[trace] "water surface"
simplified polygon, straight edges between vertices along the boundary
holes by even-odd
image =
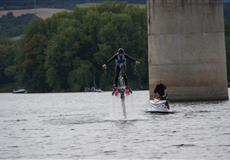
[[[204,159],[230,159],[230,102],[226,101],[179,103],[171,103],[172,108],[177,113],[165,115],[144,113],[148,106],[148,91],[136,91],[134,94],[126,98],[123,104],[118,97],[113,97],[110,92],[96,93],[68,93],[46,94],[0,94],[0,159],[39,159],[43,158],[54,159],[82,159],[86,158],[103,159],[135,159]]]

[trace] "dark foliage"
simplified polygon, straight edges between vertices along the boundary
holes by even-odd
[[[12,12],[10,12],[0,17],[0,38],[7,37],[14,37],[22,35],[24,32],[26,27],[31,20],[36,18],[37,17],[32,14],[20,15],[22,16],[15,17]]]

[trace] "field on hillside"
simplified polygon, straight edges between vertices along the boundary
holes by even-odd
[[[76,6],[80,8],[86,8],[96,6],[102,3],[83,3],[81,4],[77,4]]]
[[[7,14],[7,13],[11,12],[15,15],[13,16],[19,16],[25,14],[34,14],[39,17],[43,19],[45,19],[52,16],[53,14],[64,11],[71,11],[66,9],[49,8],[39,8],[33,9],[33,8],[31,9],[23,9],[7,10],[0,10],[0,17]],[[83,3],[75,5],[80,8],[86,8],[96,6],[102,4],[100,3]],[[133,5],[141,7],[146,7],[146,5],[144,4],[131,4],[129,5]],[[2,9],[1,7],[0,9]]]
[[[13,16],[19,16],[25,14],[34,14],[39,17],[43,19],[45,19],[52,16],[53,14],[64,11],[71,11],[66,9],[62,9],[46,8],[38,8],[36,9],[26,9],[14,10],[10,10],[0,11],[0,16],[6,15],[7,13],[11,12],[15,15]]]
[[[102,3],[83,3],[81,4],[77,4],[76,6],[80,8],[85,8],[99,5]],[[146,4],[128,4],[131,5],[142,7],[146,7]]]

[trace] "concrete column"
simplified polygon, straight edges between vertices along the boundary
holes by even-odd
[[[177,101],[210,100],[223,100],[228,99],[227,80],[225,43],[224,28],[223,5],[223,0],[147,0],[148,28],[148,46],[149,78],[150,98],[152,99],[154,87],[157,80],[161,80],[167,86],[168,90],[169,99]]]

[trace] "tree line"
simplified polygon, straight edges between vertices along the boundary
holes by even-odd
[[[147,56],[146,9],[135,6],[131,6],[124,3],[105,3],[94,7],[81,9],[77,8],[72,12],[65,12],[57,14],[52,17],[45,20],[39,19],[35,19],[29,26],[26,31],[24,36],[20,40],[14,41],[8,41],[0,42],[0,56],[3,56],[0,68],[0,81],[2,84],[15,81],[16,85],[27,89],[31,92],[51,92],[74,91],[83,91],[85,87],[95,86],[104,90],[109,90],[112,88],[114,73],[114,68],[113,64],[110,65],[107,72],[102,71],[101,65],[121,47],[130,55],[141,61],[141,65],[137,66],[128,62],[128,75],[131,86],[135,89],[148,89],[148,69]]]

